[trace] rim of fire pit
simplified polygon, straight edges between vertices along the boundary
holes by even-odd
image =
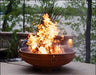
[[[36,55],[64,55],[62,54],[66,55],[68,54],[72,54],[75,53],[73,54],[77,53],[72,49],[68,50],[68,52],[59,54],[43,54],[33,53],[29,52],[27,47],[23,47],[25,48],[20,48],[19,51],[20,52],[31,54]],[[25,50],[24,51],[24,49],[25,49]]]

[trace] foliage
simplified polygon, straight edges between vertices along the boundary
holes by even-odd
[[[96,2],[93,2],[92,6],[93,4],[92,8],[93,6],[92,10],[94,11],[92,11],[93,17],[92,15],[92,19],[91,23],[92,21],[91,32],[91,63],[96,63]]]
[[[15,30],[12,35],[12,39],[10,43],[9,42],[9,47],[7,51],[7,58],[13,58],[18,57],[18,48],[19,44],[18,39],[17,33],[16,35],[17,30]]]
[[[0,6],[6,9],[3,9],[4,11],[3,11],[5,15],[2,17],[2,20],[4,21],[4,20],[7,20],[5,25],[5,31],[12,31],[14,26],[15,27],[16,24],[17,23],[19,22],[22,21],[22,18],[20,16],[22,14],[21,6],[20,5],[22,4],[20,2],[19,0],[13,0],[11,1],[11,0],[7,0],[3,2],[3,4]],[[8,7],[10,3],[12,5],[12,8],[10,8],[8,9]],[[9,13],[8,11],[10,9]],[[10,22],[10,25],[9,25],[9,22]],[[4,5],[2,6],[2,5]],[[4,6],[5,5],[5,6]],[[8,12],[8,13],[7,12]],[[7,14],[6,14],[7,13]],[[2,27],[3,27],[3,26]]]
[[[37,30],[36,24],[37,26],[38,23],[42,23],[42,16],[44,13],[48,13],[50,16],[51,19],[53,19],[51,20],[55,22],[56,20],[59,21],[61,20],[58,20],[59,15],[61,15],[62,11],[61,12],[62,9],[61,8],[63,7],[57,7],[55,3],[57,1],[53,0],[52,1],[48,0],[39,0],[40,6],[35,4],[33,7],[29,5],[26,5],[26,7],[25,11],[27,15],[26,16],[26,22],[30,24],[30,26],[28,26],[27,25],[26,30],[28,30],[32,32]],[[57,12],[58,9],[61,9],[60,11]],[[37,11],[37,9],[38,9],[38,10]]]
[[[66,19],[72,19],[75,13],[76,16],[79,16],[78,21],[80,22],[75,23],[67,22],[64,24],[69,26],[73,29],[72,30],[76,31],[76,33],[77,34],[73,33],[74,35],[79,34],[76,36],[75,42],[74,40],[74,44],[75,48],[73,49],[76,49],[76,55],[75,59],[76,61],[85,62],[85,34],[86,26],[86,22],[87,14],[86,16],[87,10],[86,5],[86,1],[75,1],[77,2],[74,1],[72,2],[65,3],[67,4],[66,7],[66,13],[70,15],[66,16],[65,14]],[[96,36],[96,22],[95,24],[96,20],[96,2],[93,2],[92,5],[93,5],[92,8],[92,19],[91,34],[91,63],[96,63],[96,50],[95,52],[96,48],[96,38],[95,40]],[[83,33],[82,30],[80,29],[83,29]],[[73,10],[76,9],[78,10]],[[81,27],[82,25],[82,28]]]
[[[73,31],[73,33],[71,34],[76,35],[76,39],[74,41],[74,50],[76,50],[76,54],[75,61],[79,61],[84,62],[85,60],[85,33],[86,21],[87,13],[86,15],[87,11],[87,8],[85,6],[86,2],[84,1],[79,1],[73,0],[75,1],[68,2],[66,6],[65,12],[68,14],[66,15],[65,13],[64,17],[66,18],[66,20],[74,19],[72,18],[77,17],[77,22],[67,22],[63,24],[70,26]]]

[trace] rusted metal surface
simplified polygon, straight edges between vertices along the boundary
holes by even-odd
[[[62,41],[60,36],[58,36],[54,39],[59,39],[60,41],[60,45],[62,45],[64,49],[64,53],[60,54],[41,54],[31,53],[26,46],[24,49],[24,47],[19,50],[19,53],[23,60],[30,64],[34,65],[33,66],[42,68],[43,67],[49,67],[47,68],[52,67],[61,67],[59,66],[64,65],[72,61],[75,56],[75,53],[72,49],[66,48],[67,43],[68,39],[72,39],[75,37],[71,36],[65,36],[63,40]]]
[[[65,53],[61,54],[34,54],[29,52],[27,48],[23,48],[19,50],[19,53],[23,60],[30,64],[34,65],[32,66],[41,67],[61,67],[59,66],[64,65],[72,61],[75,56],[75,52],[74,51],[70,51],[70,50]]]

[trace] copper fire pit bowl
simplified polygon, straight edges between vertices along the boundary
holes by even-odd
[[[22,60],[23,60],[28,63],[36,67],[59,67],[68,63],[72,61],[75,56],[75,52],[71,49],[64,49],[64,53],[60,54],[41,54],[31,53],[28,49],[27,47],[22,47],[24,48],[19,49],[19,55],[21,56]],[[70,38],[74,39],[73,38],[73,35],[72,37],[66,36],[64,38],[65,41],[69,39]],[[61,44],[64,45],[64,42],[66,45],[66,42],[62,41],[61,40]],[[59,38],[60,40],[60,37]]]
[[[34,65],[32,66],[43,67],[58,67],[62,65],[64,65],[72,61],[75,55],[75,52],[72,50],[70,50],[63,54],[35,54],[28,52],[28,49],[27,48],[23,48],[19,50],[19,53],[23,60],[28,63]]]

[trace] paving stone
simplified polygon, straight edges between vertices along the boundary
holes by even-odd
[[[15,62],[1,63],[1,75],[50,75],[48,74],[53,75],[95,75],[96,64],[95,66],[95,64],[89,64],[77,62],[72,62],[66,65],[64,65],[61,67],[62,68],[54,71],[44,72],[39,70],[39,71],[35,69],[34,69],[32,65],[28,64],[27,63],[23,61],[18,61],[20,62]]]

